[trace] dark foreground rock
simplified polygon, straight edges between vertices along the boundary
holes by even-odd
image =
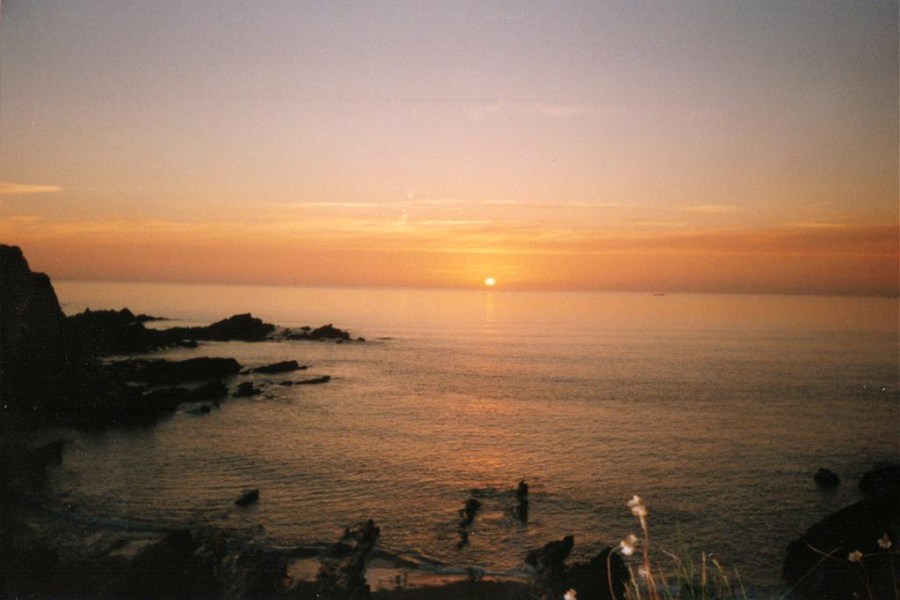
[[[375,546],[380,536],[380,529],[370,520],[355,528],[347,528],[338,542],[330,547],[326,555],[321,560],[321,567],[317,577],[317,593],[319,597],[335,600],[363,599],[370,597],[370,588],[365,579],[366,559]]]
[[[178,530],[168,534],[130,540],[97,531],[92,535],[90,544],[83,543],[76,547],[48,545],[39,537],[24,531],[15,535],[18,551],[3,558],[1,596],[13,598],[133,598],[150,599],[275,598],[284,597],[287,559],[279,553],[263,549],[225,532]]]
[[[120,381],[140,382],[155,385],[175,384],[192,381],[201,381],[216,380],[238,374],[241,370],[241,366],[234,358],[204,357],[200,357],[178,361],[171,361],[163,359],[130,359],[112,362],[107,365],[106,370],[112,377]]]
[[[66,327],[66,320],[49,279],[45,274],[32,272],[20,249],[13,246],[0,245],[0,413],[10,414],[16,411],[38,412],[52,408],[66,399],[60,397],[60,391],[66,389],[80,366],[80,361],[73,351]]]
[[[821,600],[852,598],[893,598],[896,582],[900,580],[900,558],[897,547],[897,534],[900,530],[900,505],[889,482],[891,478],[882,478],[892,470],[875,470],[863,478],[870,497],[829,515],[808,529],[803,536],[788,546],[783,567],[783,576],[797,598]]]
[[[821,468],[814,474],[814,480],[817,485],[822,488],[835,488],[839,486],[840,480],[838,475],[829,469],[825,468]]]
[[[611,600],[615,598],[623,598],[626,585],[630,578],[629,572],[621,557],[610,548],[606,548],[586,563],[578,563],[568,566],[565,561],[574,547],[574,536],[568,535],[561,540],[548,542],[543,548],[529,552],[524,561],[534,569],[533,585],[538,598],[545,600],[562,598],[567,589],[576,589],[579,600]]]

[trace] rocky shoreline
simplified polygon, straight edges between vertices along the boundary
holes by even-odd
[[[630,575],[620,553],[608,547],[587,563],[566,563],[575,541],[574,535],[550,542],[523,557],[533,577],[528,581],[495,581],[475,573],[441,585],[413,585],[398,580],[395,589],[371,590],[365,578],[367,558],[377,543],[380,529],[372,521],[348,528],[332,547],[314,556],[320,566],[315,580],[297,580],[289,568],[303,551],[265,548],[254,543],[252,535],[206,527],[161,531],[123,531],[75,522],[46,507],[46,473],[62,460],[66,445],[60,440],[35,444],[36,434],[49,424],[79,428],[150,427],[185,404],[195,415],[207,415],[231,398],[252,398],[271,386],[327,384],[330,374],[305,375],[308,367],[293,359],[265,365],[243,365],[231,357],[201,356],[180,360],[131,356],[171,348],[200,348],[209,341],[363,342],[331,324],[289,332],[248,314],[235,315],[204,327],[147,328],[144,324],[162,319],[125,310],[90,311],[67,317],[62,312],[48,276],[31,272],[19,248],[0,245],[0,509],[0,597],[69,598],[510,598],[559,598],[570,588],[578,590],[578,600],[621,598]],[[782,575],[796,598],[892,597],[900,575],[900,560],[895,542],[900,531],[900,465],[880,465],[860,481],[861,500],[817,522],[787,547]],[[472,500],[460,512],[459,543],[464,546],[479,506]],[[528,520],[528,484],[519,482],[515,516],[525,524]],[[235,497],[236,511],[257,502],[261,490],[246,490]],[[837,475],[823,468],[814,477],[822,488],[841,485]]]

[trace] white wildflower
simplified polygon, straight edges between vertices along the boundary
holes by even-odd
[[[649,576],[649,572],[643,567],[639,567],[638,569],[638,573],[639,577],[643,579],[647,579]]]
[[[878,546],[883,549],[888,549],[892,547],[892,542],[887,533],[885,533],[882,537],[877,540]]]
[[[638,538],[633,534],[629,534],[629,535],[626,539],[621,541],[619,547],[620,552],[625,556],[632,556],[634,553],[638,542]]]
[[[856,550],[848,554],[848,560],[851,562],[861,562],[863,555],[859,550]]]
[[[566,600],[576,600],[576,590],[574,589],[570,589],[564,594],[563,599]]]
[[[640,518],[644,518],[648,515],[648,511],[645,504],[640,496],[635,495],[629,500],[627,504],[631,511],[634,516]]]

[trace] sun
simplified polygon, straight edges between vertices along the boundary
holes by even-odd
[[[484,285],[487,287],[493,287],[496,285],[496,281],[494,277],[487,277],[484,281]]]

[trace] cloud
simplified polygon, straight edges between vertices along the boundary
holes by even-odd
[[[687,212],[703,213],[710,214],[721,214],[737,212],[737,207],[733,205],[719,204],[700,204],[696,205],[681,206],[680,210]]]
[[[9,196],[28,195],[50,193],[62,191],[61,187],[53,185],[44,185],[19,183],[8,181],[0,181],[0,196]]]

